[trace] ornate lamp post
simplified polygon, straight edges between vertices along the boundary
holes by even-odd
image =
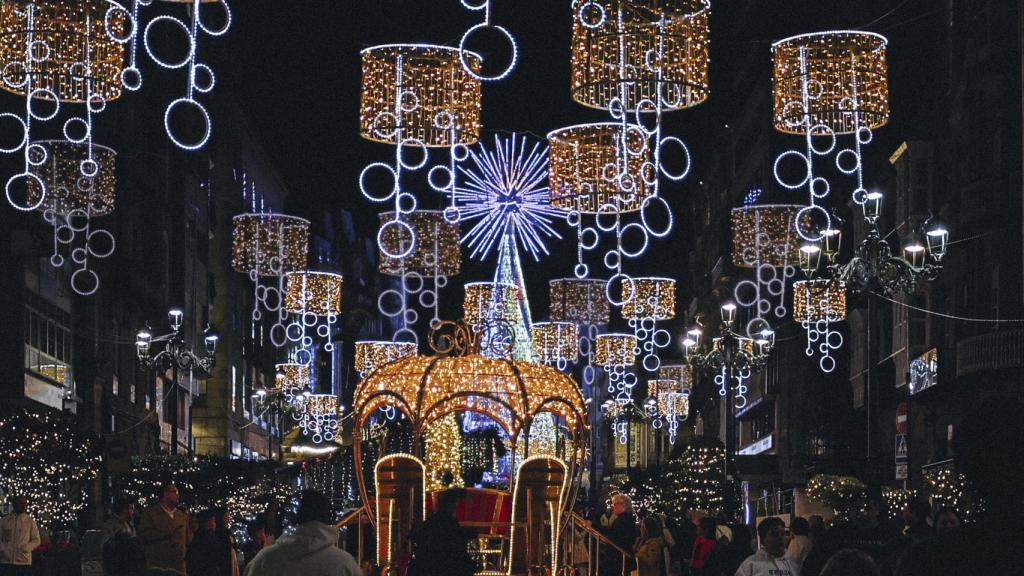
[[[767,328],[760,332],[756,340],[738,335],[733,329],[736,318],[737,305],[730,302],[721,306],[721,324],[719,336],[713,340],[711,348],[707,350],[702,344],[703,330],[698,319],[697,326],[690,329],[684,342],[685,363],[703,371],[715,374],[721,386],[720,393],[726,397],[727,404],[725,476],[729,477],[733,472],[733,460],[736,448],[735,421],[735,413],[737,394],[742,398],[745,388],[741,385],[733,386],[734,380],[747,378],[751,374],[764,366],[775,343],[775,334],[771,329]]]
[[[196,354],[187,344],[181,331],[184,315],[183,309],[175,307],[168,310],[168,321],[173,332],[154,337],[148,327],[137,332],[136,346],[137,358],[143,367],[156,370],[162,379],[166,381],[166,371],[170,370],[172,374],[170,381],[172,387],[170,400],[172,408],[171,448],[169,453],[176,454],[178,442],[178,376],[180,370],[190,371],[198,370],[201,379],[208,378],[215,364],[215,356],[219,335],[215,330],[208,326],[204,332],[204,353]],[[152,353],[152,345],[162,343],[165,349],[154,355]],[[191,434],[191,427],[189,422],[187,433]],[[190,441],[188,448],[190,454],[192,449]]]

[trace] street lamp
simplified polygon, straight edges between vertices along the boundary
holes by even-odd
[[[178,378],[179,370],[198,371],[201,379],[208,378],[215,364],[217,343],[219,339],[218,333],[208,325],[203,336],[205,348],[203,355],[195,353],[186,343],[181,330],[184,319],[184,311],[178,307],[173,307],[168,311],[167,320],[172,329],[170,333],[154,337],[148,325],[137,333],[135,346],[138,361],[144,368],[156,370],[162,380],[166,381],[166,371],[171,369],[172,375],[170,380],[171,390],[170,400],[172,411],[171,446],[170,453],[176,453],[178,444]],[[158,354],[152,355],[153,344],[164,344],[163,349]],[[187,434],[191,435],[191,427],[189,422]],[[190,440],[187,449],[192,450]]]

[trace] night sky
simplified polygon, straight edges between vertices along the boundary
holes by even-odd
[[[464,31],[482,18],[481,13],[465,11],[457,0],[305,0],[301,2],[246,0],[232,4],[236,22],[228,36],[216,42],[232,63],[222,69],[219,89],[233,92],[253,121],[290,190],[289,212],[313,216],[317,210],[344,208],[352,212],[364,233],[375,234],[376,214],[390,206],[372,204],[359,193],[357,179],[365,164],[390,159],[391,147],[362,140],[358,134],[361,49],[378,44],[423,42],[455,46]],[[892,116],[866,152],[869,163],[877,167],[866,174],[878,184],[888,179],[886,159],[900,140],[933,133],[939,128],[928,123],[928,111],[941,96],[928,64],[944,57],[936,23],[943,18],[943,4],[928,0],[804,1],[759,0],[713,2],[711,6],[711,97],[698,107],[665,115],[664,130],[686,140],[695,163],[687,180],[662,188],[676,215],[675,233],[668,239],[653,242],[648,257],[633,263],[628,271],[684,277],[685,255],[693,231],[687,216],[687,195],[723,191],[699,189],[721,131],[754,87],[735,82],[744,65],[753,65],[765,79],[771,75],[770,43],[790,35],[832,29],[864,29],[888,35]],[[483,84],[483,142],[492,142],[494,133],[528,132],[541,140],[550,130],[577,123],[606,120],[607,114],[575,104],[569,95],[569,44],[572,18],[568,0],[492,0],[492,21],[507,27],[518,40],[521,60],[515,71],[503,81]],[[546,279],[570,275],[575,253],[575,235],[566,227],[564,240],[552,242],[556,253],[537,264],[524,260],[535,319],[546,318]],[[459,282],[491,279],[494,261],[466,267]],[[772,181],[763,183],[767,201],[805,202],[803,195],[786,197]],[[423,207],[436,207],[443,197],[426,188],[417,191],[415,181],[411,186]],[[766,107],[760,115],[770,130],[771,109]],[[682,285],[679,309],[684,308],[689,295]],[[458,289],[447,298],[462,299]],[[487,46],[474,46],[487,56]]]

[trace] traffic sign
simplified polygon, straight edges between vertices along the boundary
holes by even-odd
[[[900,434],[908,434],[908,407],[906,402],[900,402],[896,409],[896,431]]]
[[[895,439],[895,464],[905,464],[908,459],[908,449],[907,436],[904,434],[896,434]]]
[[[904,463],[902,464],[897,464],[895,468],[895,480],[908,480],[908,464]]]

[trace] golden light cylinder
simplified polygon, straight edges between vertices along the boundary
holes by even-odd
[[[311,394],[308,398],[306,405],[309,414],[315,417],[328,418],[338,413],[338,398],[333,394]]]
[[[731,212],[733,244],[732,259],[735,266],[741,268],[756,268],[762,265],[777,267],[798,265],[799,257],[799,249],[802,241],[796,229],[798,212],[805,206],[799,205],[754,205],[734,208]],[[810,232],[812,220],[810,213],[805,213],[799,224],[804,232]]]
[[[76,210],[94,217],[112,213],[115,208],[116,186],[116,152],[104,146],[92,143],[92,159],[96,164],[96,174],[90,177],[84,176],[82,170],[82,162],[89,159],[89,147],[85,144],[79,144],[63,140],[38,140],[31,143],[42,147],[38,150],[45,150],[46,160],[31,170],[46,184],[45,198],[37,210],[44,212],[50,211],[63,216]],[[35,204],[43,191],[33,179],[27,179],[27,204]]]
[[[694,383],[693,366],[679,364],[681,365],[662,365],[659,370],[658,375],[659,380],[670,380],[676,382],[681,390],[688,391],[692,389]]]
[[[355,346],[355,357],[354,366],[361,374],[366,374],[379,367],[399,359],[414,355],[417,351],[416,343],[408,342],[378,341],[356,341]]]
[[[648,381],[648,397],[655,399],[657,410],[661,416],[681,416],[685,417],[688,413],[688,395],[682,392],[679,382],[674,379],[657,379]]]
[[[706,0],[575,0],[572,39],[572,98],[581,105],[608,110],[614,101],[623,102],[625,110],[652,110],[660,100],[662,111],[682,109],[700,104],[709,97],[709,30],[708,23],[710,2]]]
[[[463,69],[458,48],[428,45],[393,44],[371,47],[362,51],[362,83],[360,109],[360,136],[371,141],[396,144],[412,139],[428,147],[445,147],[457,144],[474,144],[479,139],[481,102],[481,83]],[[480,73],[481,57],[467,52],[467,62],[475,72]]]
[[[514,284],[487,282],[475,282],[465,284],[464,307],[463,312],[465,321],[469,324],[478,326],[486,324],[490,321],[505,322],[513,322],[519,317],[518,304],[519,291]]]
[[[874,129],[885,125],[889,117],[886,38],[878,34],[858,31],[830,31],[794,36],[772,44],[774,64],[773,89],[773,123],[776,130],[784,133],[803,134],[810,128],[813,134],[849,134],[862,127]],[[806,110],[804,103],[805,88],[808,95]]]
[[[599,279],[562,278],[549,281],[550,307],[550,318],[554,321],[563,321],[591,325],[604,325],[608,323],[610,318],[610,304],[606,296],[607,281]]]
[[[292,272],[285,274],[285,287],[284,302],[286,310],[291,313],[310,313],[320,316],[338,315],[341,311],[343,282],[343,277],[339,274],[324,272],[304,271],[302,272]]]
[[[802,322],[807,321],[814,322],[825,320],[832,322],[844,321],[846,317],[846,288],[845,283],[827,279],[818,279],[793,282],[793,318],[795,322]]]
[[[0,66],[3,76],[0,88],[23,97],[31,85],[33,99],[56,100],[66,103],[83,103],[91,96],[95,104],[116,100],[122,93],[121,74],[124,68],[124,45],[113,40],[107,31],[107,25],[114,35],[123,36],[125,28],[124,11],[113,10],[107,19],[109,4],[102,0],[55,0],[29,2],[25,0],[4,0],[0,5]],[[26,62],[26,51],[29,34],[33,44],[30,62]],[[28,26],[30,7],[32,25]],[[25,82],[29,73],[32,81]]]
[[[577,324],[572,322],[535,322],[531,330],[531,339],[533,356],[536,361],[550,363],[559,361],[576,362],[579,356],[579,329]]]
[[[656,169],[651,159],[653,146],[645,130],[637,125],[629,125],[624,129],[620,123],[593,123],[566,127],[550,132],[547,136],[549,147],[549,184],[551,205],[567,211],[576,210],[585,214],[634,212],[640,209],[644,200],[652,193],[652,184],[656,178]]]
[[[406,273],[413,272],[432,278],[440,276],[453,276],[459,274],[461,263],[460,231],[458,224],[446,221],[441,211],[425,210],[418,210],[402,217],[403,222],[409,225],[415,233],[412,239],[404,228],[397,226],[387,227],[381,235],[381,240],[389,254],[401,254],[408,250],[409,242],[413,243],[412,251],[405,258],[393,258],[378,249],[379,259],[378,270],[383,274],[391,276],[401,276]],[[395,212],[386,212],[379,215],[381,225],[394,220]]]
[[[238,272],[263,276],[278,276],[305,268],[309,243],[309,221],[301,218],[281,214],[261,213],[237,214],[233,219],[232,267]]]
[[[595,360],[598,365],[605,366],[629,366],[634,365],[637,341],[635,336],[631,334],[613,333],[597,335],[595,346]]]
[[[311,382],[311,373],[309,364],[293,363],[282,363],[274,365],[277,374],[275,384],[279,388],[305,388],[309,386]]]
[[[660,321],[674,318],[676,301],[675,292],[676,285],[675,280],[669,278],[649,277],[636,277],[629,281],[622,282],[622,288],[621,301],[623,302],[622,313],[624,318],[635,320],[650,318]]]

